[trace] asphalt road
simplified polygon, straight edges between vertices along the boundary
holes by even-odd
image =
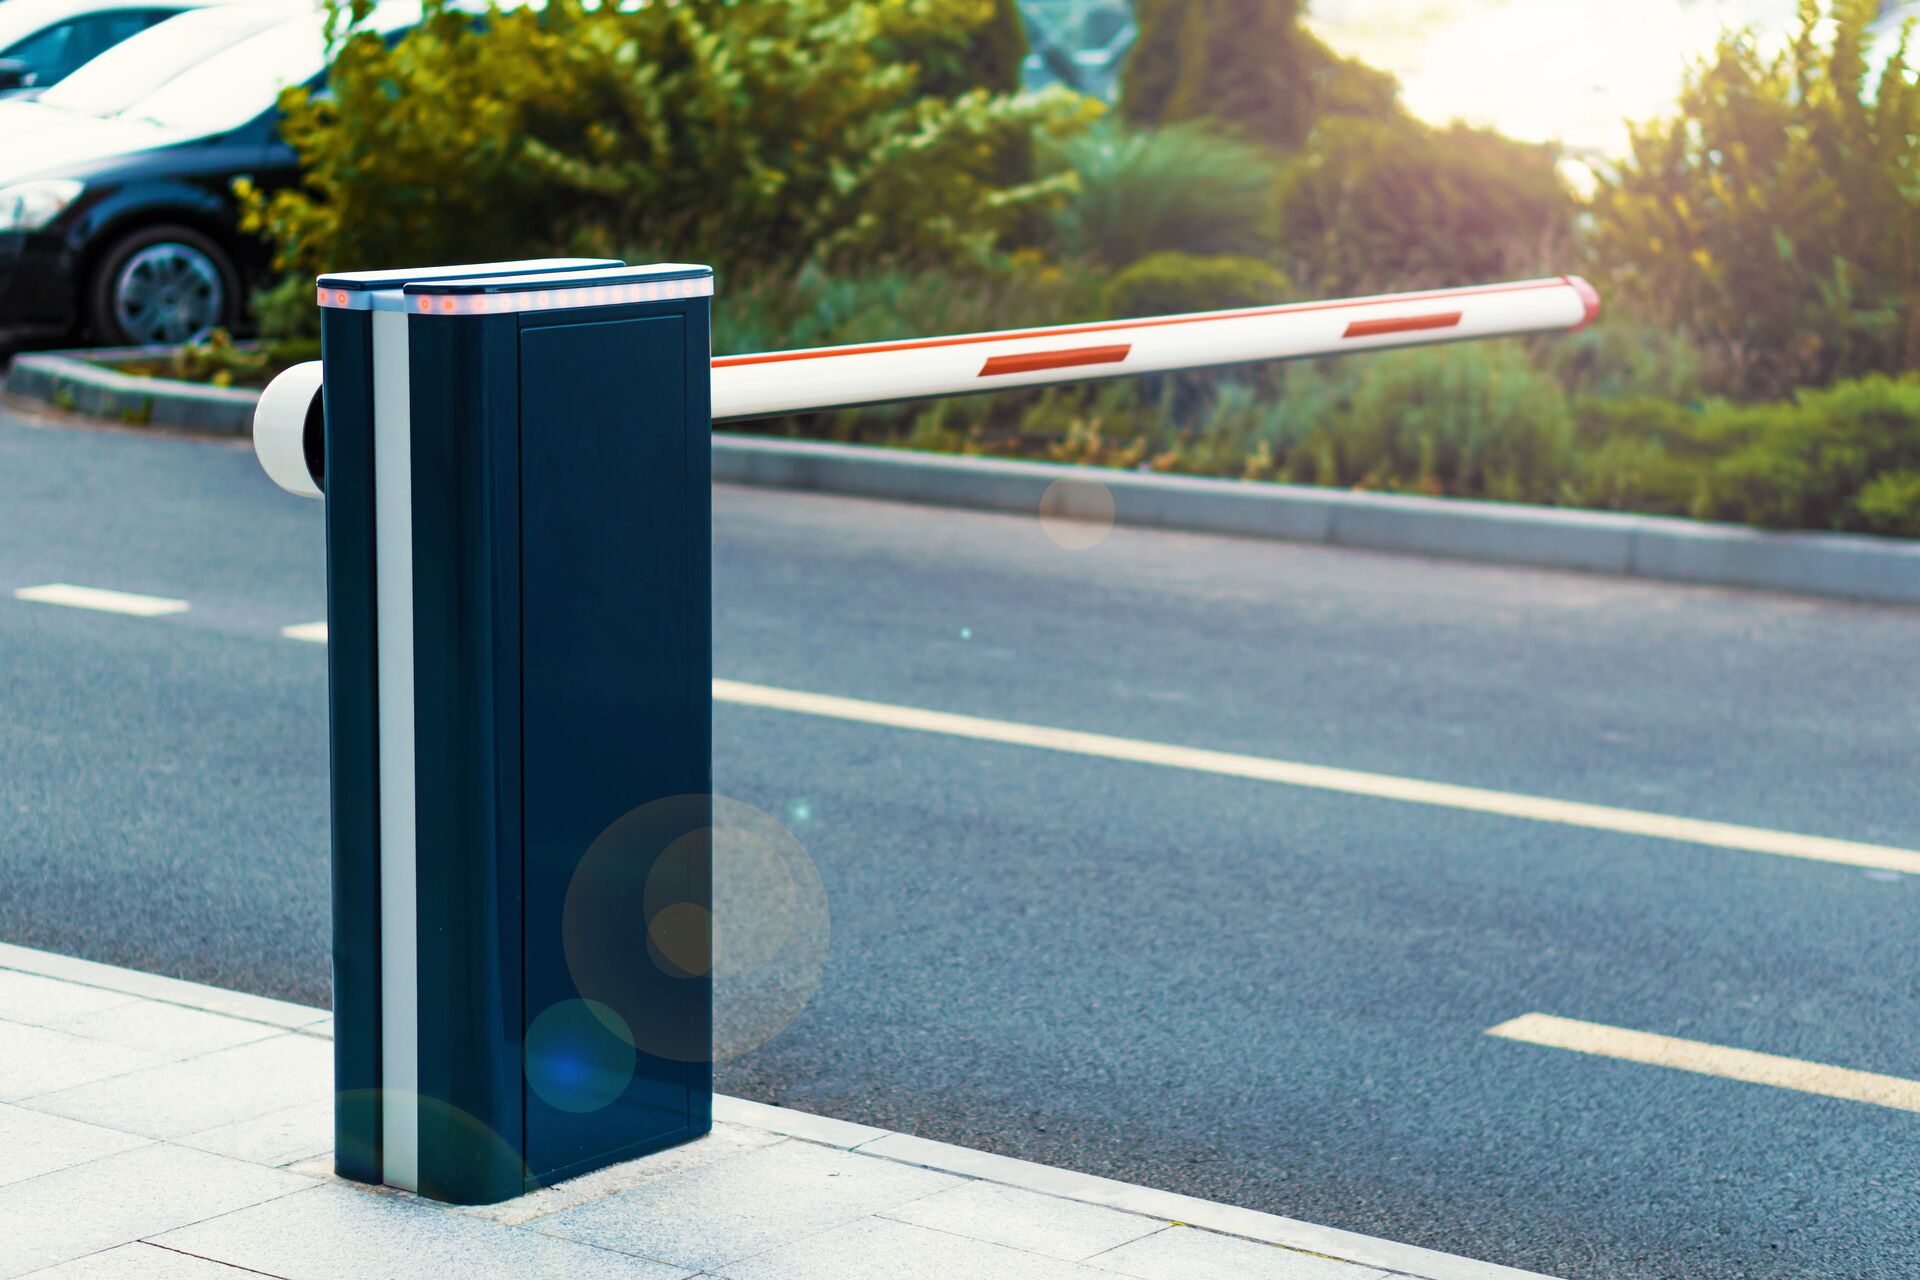
[[[781,817],[818,865],[832,913],[831,956],[813,1001],[783,1035],[719,1070],[726,1091],[1570,1277],[1920,1277],[1920,1114],[1488,1037],[1489,1027],[1531,1011],[1908,1078],[1920,1075],[1920,881],[1912,876],[724,704],[716,711],[718,790]],[[1063,551],[1032,520],[802,495],[719,490],[716,535],[717,673],[768,686],[1910,848],[1920,847],[1920,612],[1187,535],[1119,530],[1093,551]],[[327,1000],[324,648],[279,634],[324,615],[320,508],[272,490],[242,447],[35,425],[0,416],[0,933],[5,940],[313,1003]],[[190,612],[141,619],[16,600],[13,590],[52,581],[180,598]]]

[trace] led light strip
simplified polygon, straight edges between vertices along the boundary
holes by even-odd
[[[374,310],[374,291],[335,289],[320,287],[317,291],[317,302],[320,307],[333,309],[363,311]]]
[[[586,285],[494,294],[411,294],[404,308],[410,313],[460,316],[513,314],[523,312],[665,301],[712,296],[715,288],[711,277],[601,285]],[[375,292],[318,289],[319,306],[350,310],[388,309],[375,304]]]
[[[600,285],[589,285],[493,294],[442,294],[416,293],[409,295],[408,312],[417,314],[448,315],[499,315],[525,312],[664,301],[713,296],[714,285],[711,277]]]

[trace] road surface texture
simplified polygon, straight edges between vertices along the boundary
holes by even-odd
[[[1920,844],[1920,612],[1121,528],[1091,550],[1064,550],[1034,519],[725,488],[716,493],[716,674],[730,681],[884,704],[851,717],[723,701],[716,711],[717,789],[785,821],[817,864],[832,913],[831,955],[813,1000],[782,1035],[718,1070],[729,1092],[1569,1277],[1917,1277],[1920,1259],[1920,877],[1887,868]],[[324,617],[322,508],[273,490],[245,449],[12,415],[0,429],[0,939],[314,1004],[328,1000],[324,646],[281,634]],[[1169,765],[1168,748],[1201,748],[1394,780],[1435,780],[1519,798],[1520,816]],[[1110,736],[1146,746],[1144,759],[970,736],[912,727],[924,710]],[[1607,819],[1556,821],[1541,801],[1566,801],[1761,828],[1716,844],[1622,832]],[[14,595],[53,583],[178,600],[187,609],[146,617]],[[1486,1033],[1528,1013],[1601,1028],[1594,1053]],[[1756,853],[1778,831],[1893,848],[1823,857],[1814,841]],[[1646,1064],[1679,1043],[1687,1071]]]

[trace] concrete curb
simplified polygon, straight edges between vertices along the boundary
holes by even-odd
[[[45,402],[58,408],[137,426],[149,425],[231,436],[248,433],[259,394],[257,390],[213,387],[187,382],[127,374],[103,367],[98,361],[109,359],[136,359],[170,354],[175,348],[161,346],[120,348],[72,352],[27,353],[15,356],[5,385],[8,393]]]
[[[1430,1280],[1552,1280],[1544,1275],[1223,1204],[743,1099],[715,1096],[715,1120],[860,1154],[1140,1215]],[[325,1011],[0,942],[0,969],[38,975],[226,1016],[267,1023],[311,1035],[330,1036],[331,1016]]]
[[[1062,515],[1098,515],[1111,502],[1113,520],[1120,525],[1242,536],[1889,604],[1920,605],[1920,541],[1822,533],[1778,533],[1681,519],[1145,473],[1014,460],[975,458],[717,432],[713,436],[713,477],[721,482],[1033,515],[1056,482]],[[162,355],[172,348],[126,348],[101,351],[28,354],[14,357],[7,392],[115,421],[236,436],[248,433],[259,392],[128,375],[101,368],[92,360]]]
[[[292,1030],[307,1030],[332,1022],[329,1011],[200,984],[0,942],[0,967],[85,986]]]
[[[1777,533],[1690,520],[1157,474],[715,433],[713,463],[715,481],[1035,515],[1051,486],[1063,515],[1095,515],[1110,503],[1117,524],[1280,540],[1894,604],[1920,604],[1920,543],[1888,538],[1818,533]]]

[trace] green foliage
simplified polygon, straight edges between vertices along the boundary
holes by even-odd
[[[994,16],[994,0],[689,0],[641,7],[585,6],[582,0],[554,0],[542,9],[495,13],[482,25],[456,13],[436,12],[392,47],[365,31],[345,38],[324,97],[289,91],[283,133],[302,158],[304,186],[265,198],[248,192],[249,225],[270,234],[281,266],[298,272],[643,247],[650,256],[779,262],[856,256],[977,263],[996,253],[1009,230],[1071,193],[1069,174],[1009,183],[1007,157],[1040,136],[1065,137],[1088,124],[1098,106],[1062,93],[1013,98],[977,88],[950,99],[922,95],[915,64],[891,60],[886,50],[970,32]]]
[[[1861,491],[1855,505],[1868,528],[1874,533],[1913,536],[1920,536],[1920,470],[1903,470],[1883,474],[1868,483]]]
[[[1569,502],[1586,507],[1673,516],[1686,516],[1700,498],[1704,473],[1715,453],[1699,433],[1699,413],[1658,395],[1627,395],[1620,398],[1581,396],[1574,399],[1576,465]]]
[[[1696,403],[1703,397],[1704,359],[1685,331],[1635,322],[1606,311],[1599,322],[1574,334],[1554,334],[1539,345],[1542,366],[1554,372],[1569,393],[1613,400],[1657,396],[1677,405]]]
[[[917,86],[921,94],[939,97],[954,97],[975,89],[1011,95],[1020,89],[1029,42],[1018,0],[991,0],[990,13],[984,21],[970,25],[948,25],[929,30],[908,41],[882,46],[883,55],[893,60],[913,63],[919,67]]]
[[[1179,124],[1149,131],[1106,124],[1071,137],[1053,149],[1050,168],[1057,177],[1071,176],[1079,191],[1054,217],[1054,244],[1064,256],[1085,258],[1108,267],[1123,267],[1157,252],[1173,251],[1204,255],[1260,252],[1269,241],[1279,167],[1263,148],[1226,138],[1200,124]]]
[[[1337,293],[1466,284],[1548,270],[1570,247],[1574,206],[1556,174],[1553,149],[1514,141],[1494,132],[1457,125],[1437,130],[1405,117],[1380,120],[1353,117],[1324,120],[1302,162],[1290,172],[1282,210],[1283,239],[1297,274],[1320,291]]]
[[[1920,376],[1869,375],[1779,401],[1743,404],[1719,399],[1692,410],[1658,398],[1611,400],[1584,398],[1576,403],[1578,472],[1571,500],[1583,505],[1741,522],[1768,527],[1920,536]]]
[[[261,388],[288,365],[319,358],[319,341],[315,339],[242,346],[235,343],[228,330],[215,328],[203,341],[185,344],[161,356],[112,362],[113,369],[140,376],[204,384],[222,388],[237,387]]]
[[[1722,519],[1770,526],[1920,536],[1920,374],[1852,380],[1777,403],[1687,402],[1692,356],[1659,357],[1660,332],[1624,325],[1569,356],[1560,377],[1521,340],[1419,348],[1361,358],[1239,368],[897,405],[761,424],[755,430],[964,453],[1028,457],[1162,471]],[[718,317],[721,351],[770,350],[1070,322],[1113,315],[1115,283],[1093,270],[1027,265],[991,279],[895,269],[848,276],[814,266],[738,276]],[[1170,289],[1222,264],[1168,255]],[[1180,309],[1135,298],[1140,313]],[[1264,268],[1256,262],[1232,269],[1247,275]],[[1581,391],[1568,396],[1561,375]]]
[[[260,333],[279,340],[319,340],[321,327],[321,311],[316,305],[311,277],[288,275],[253,292],[250,299],[250,312]]]
[[[1595,194],[1593,256],[1619,296],[1642,312],[1686,329],[1715,354],[1722,390],[1738,395],[1779,396],[1797,386],[1875,370],[1895,371],[1920,365],[1920,101],[1903,36],[1876,82],[1869,79],[1867,54],[1876,0],[1834,0],[1830,38],[1821,40],[1822,6],[1802,0],[1800,32],[1782,54],[1764,56],[1751,33],[1731,33],[1689,79],[1676,117],[1636,130],[1630,158]]]
[[[1146,257],[1115,275],[1106,290],[1107,312],[1112,316],[1129,317],[1179,314],[1276,304],[1288,300],[1293,288],[1285,274],[1264,260],[1236,255],[1199,256],[1176,252],[1163,252]]]
[[[1709,406],[1698,428],[1704,437],[1729,448],[1714,464],[1692,513],[1703,518],[1739,520],[1767,527],[1893,533],[1920,537],[1920,506],[1915,503],[1914,473],[1920,470],[1920,374],[1900,378],[1872,375],[1769,404]]]
[[[1534,367],[1519,344],[1499,343],[1413,349],[1366,359],[1337,439],[1341,476],[1364,487],[1511,500],[1537,499],[1555,494],[1570,472],[1573,420],[1560,384]]]
[[[166,362],[166,375],[179,380],[208,383],[218,387],[229,387],[238,382],[248,385],[263,385],[268,378],[262,375],[269,362],[269,355],[264,349],[236,347],[228,330],[216,328],[202,342],[183,345],[174,351]]]
[[[1023,261],[1007,273],[957,275],[889,268],[848,275],[808,263],[796,269],[746,267],[729,275],[714,315],[714,349],[723,354],[790,349],[1096,320],[1106,317],[1098,278]]]
[[[1288,150],[1302,145],[1322,115],[1344,113],[1393,114],[1397,87],[1391,76],[1335,54],[1300,25],[1301,0],[1135,0],[1139,36],[1128,57],[1122,81],[1122,109],[1128,119],[1142,126],[1189,120],[1216,121],[1253,140]]]

